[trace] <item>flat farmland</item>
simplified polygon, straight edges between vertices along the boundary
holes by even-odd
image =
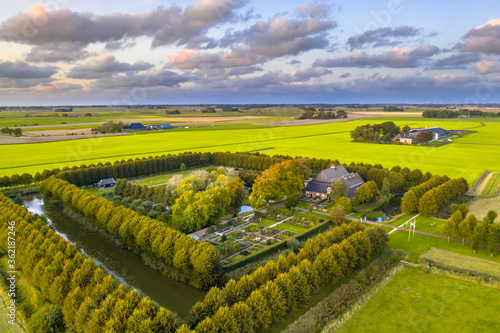
[[[349,132],[356,127],[368,123],[383,122],[366,120],[304,126],[247,128],[219,130],[215,127],[211,129],[193,130],[131,135],[120,137],[107,137],[48,143],[0,146],[0,176],[26,172],[32,173],[51,168],[120,160],[132,157],[152,156],[189,151],[261,151],[267,154],[288,154],[294,156],[305,156],[337,159],[343,162],[356,162],[379,163],[387,167],[398,165],[412,169],[417,168],[437,174],[445,174],[451,177],[465,177],[471,185],[485,170],[500,171],[500,137],[493,134],[500,132],[500,122],[484,122],[484,126],[474,121],[451,122],[433,121],[395,121],[400,126],[409,125],[413,127],[438,126],[448,129],[461,130],[474,128],[483,139],[489,136],[490,145],[453,143],[439,147],[370,144],[351,142]]]
[[[500,290],[442,275],[428,274],[419,268],[405,267],[403,271],[399,272],[383,289],[376,294],[356,313],[349,320],[338,332],[446,332],[500,332],[500,323],[497,319],[498,311],[500,304]]]

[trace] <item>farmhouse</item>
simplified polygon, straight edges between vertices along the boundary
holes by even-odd
[[[412,129],[410,130],[410,134],[415,134],[415,137],[418,133],[423,132],[430,131],[434,134],[433,135],[434,140],[438,140],[443,138],[451,134],[451,132],[447,130],[443,129],[439,127],[428,127],[430,128],[424,127],[426,128],[422,128]]]
[[[101,179],[97,184],[96,182],[95,187],[100,188],[110,188],[114,187],[116,182],[115,182],[114,178],[109,178],[107,179]]]
[[[392,137],[392,142],[400,142],[404,144],[412,144],[414,139],[416,135],[412,135],[412,133],[401,133],[403,134],[399,134],[393,138]]]
[[[128,130],[132,130],[136,131],[141,130],[145,130],[146,128],[146,126],[145,126],[140,123],[132,123],[129,125],[122,126],[124,131]]]
[[[312,198],[317,197],[324,199],[328,197],[331,191],[332,184],[338,181],[340,181],[347,186],[348,190],[347,197],[354,197],[356,191],[365,181],[356,173],[349,173],[344,166],[336,166],[332,165],[330,168],[322,171],[312,180],[306,181],[304,193],[306,197]]]
[[[428,131],[432,132],[434,140],[438,140],[443,138],[451,134],[451,132],[447,130],[443,129],[439,127],[434,127],[426,128],[428,127],[424,128],[420,128],[412,129],[411,128],[410,133],[405,133],[399,134],[393,138],[392,137],[392,142],[400,142],[404,144],[412,144],[414,139],[419,133]]]
[[[166,123],[167,124],[160,124],[158,125],[158,129],[162,129],[160,130],[167,129],[172,129],[175,127],[170,124]]]

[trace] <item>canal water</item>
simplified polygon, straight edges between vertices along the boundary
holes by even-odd
[[[144,296],[148,296],[160,305],[166,307],[184,318],[193,305],[204,298],[205,292],[168,278],[152,268],[144,264],[140,256],[118,246],[98,233],[87,229],[67,215],[59,204],[45,203],[42,197],[38,195],[25,198],[24,205],[30,212],[44,215],[49,219],[48,223],[63,237],[74,244],[85,254],[92,258],[101,268],[124,284],[141,292]]]

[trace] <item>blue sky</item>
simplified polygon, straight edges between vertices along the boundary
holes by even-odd
[[[45,0],[40,2],[23,0],[0,4],[0,105],[116,104],[282,103],[445,103],[468,104],[500,103],[500,14],[498,1],[488,0],[471,1],[419,0],[355,1],[305,1],[219,0],[145,1]]]

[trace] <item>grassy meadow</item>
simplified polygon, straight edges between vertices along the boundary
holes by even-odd
[[[445,276],[429,274],[417,268],[407,267],[399,273],[380,291],[376,294],[341,328],[336,332],[383,332],[387,333],[398,332],[500,332],[500,323],[497,318],[500,301],[500,290],[493,288]]]
[[[438,147],[372,144],[351,142],[349,132],[357,126],[382,121],[363,120],[303,126],[246,128],[220,130],[216,127],[197,130],[165,132],[143,135],[139,134],[119,137],[107,137],[45,143],[0,146],[0,176],[26,172],[32,173],[51,168],[112,161],[145,156],[151,156],[188,151],[261,151],[267,154],[288,154],[294,156],[305,156],[338,159],[343,162],[356,162],[379,163],[387,167],[398,165],[403,167],[416,168],[438,174],[445,174],[451,177],[465,177],[471,185],[485,170],[500,171],[500,138],[494,134],[500,132],[500,122],[476,122],[476,120],[458,122],[427,120],[411,121],[401,118],[396,123],[401,126],[408,124],[413,127],[440,126],[447,129],[462,130],[470,129],[479,132],[464,136],[456,141],[469,143],[454,143]]]

